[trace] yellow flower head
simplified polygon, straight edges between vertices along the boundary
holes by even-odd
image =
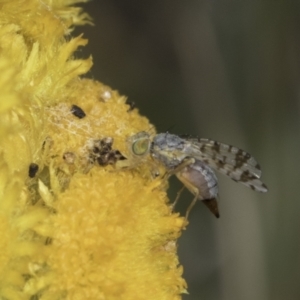
[[[71,0],[42,1],[36,0],[0,0],[0,196],[0,298],[17,300],[30,299],[179,299],[186,287],[176,253],[176,240],[180,235],[184,222],[183,218],[171,213],[166,194],[167,183],[160,178],[154,178],[151,161],[149,157],[138,163],[134,161],[127,144],[128,137],[141,131],[154,132],[153,126],[126,102],[126,98],[101,83],[79,77],[90,69],[92,63],[91,58],[84,60],[74,59],[73,54],[79,46],[85,45],[87,41],[80,37],[71,38],[69,34],[74,26],[89,22],[89,17],[72,4],[85,1]]]

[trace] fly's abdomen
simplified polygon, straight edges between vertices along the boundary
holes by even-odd
[[[180,171],[176,175],[181,182],[195,195],[199,194],[198,195],[198,200],[204,200],[216,198],[218,193],[218,189],[217,178],[215,174],[211,168],[205,164],[198,160],[192,164],[187,166]]]

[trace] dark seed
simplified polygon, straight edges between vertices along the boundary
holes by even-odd
[[[30,178],[34,178],[39,168],[39,166],[37,164],[33,163],[31,163],[29,167],[29,171],[28,174]]]
[[[71,110],[72,114],[79,118],[80,119],[84,118],[86,115],[85,113],[80,107],[76,105],[72,105]]]
[[[52,244],[52,238],[48,237],[47,236],[45,243],[45,245],[48,245]]]

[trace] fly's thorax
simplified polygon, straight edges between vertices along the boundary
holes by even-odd
[[[173,134],[167,133],[160,133],[162,134],[157,134],[153,139],[153,144],[156,145],[162,149],[170,149],[170,151],[172,151],[176,149],[183,149],[186,141],[178,136]]]
[[[199,200],[203,200],[216,198],[218,194],[218,189],[217,178],[213,170],[208,166],[204,163],[198,160],[197,160],[192,164],[187,166],[179,172],[176,175],[180,181],[182,181],[190,191],[194,194],[199,193]]]
[[[180,164],[181,164],[186,157],[186,155],[184,151],[185,147],[185,140],[180,138],[181,137],[171,134],[167,133],[163,133],[155,136],[152,142],[150,150],[152,157],[162,163],[167,169],[171,169],[175,168]]]

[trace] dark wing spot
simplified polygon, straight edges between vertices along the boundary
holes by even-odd
[[[219,143],[215,141],[213,141],[213,144],[212,149],[218,153],[220,153],[220,143]]]
[[[29,166],[29,169],[28,174],[30,178],[34,178],[39,168],[39,166],[37,164],[33,163],[32,162]]]
[[[236,152],[236,157],[240,159],[243,159],[245,161],[251,158],[251,155],[250,154],[246,152],[241,149],[238,149],[237,154]]]
[[[235,158],[236,162],[234,166],[234,170],[235,170],[242,167],[242,166],[246,164],[251,157],[252,156],[248,153],[240,149],[239,149],[237,153],[236,154]]]
[[[224,161],[223,161],[219,159],[219,160],[216,161],[217,167],[219,168],[223,168],[225,164]]]
[[[253,185],[249,185],[249,186],[252,190],[256,190],[254,186]]]
[[[244,155],[244,151],[240,149],[239,148],[236,154],[237,157],[243,157]]]
[[[234,169],[235,170],[242,167],[244,165],[245,161],[243,159],[239,159],[238,156],[235,162]]]
[[[261,168],[259,164],[257,163],[255,167],[256,169],[261,170]]]
[[[256,176],[250,174],[249,170],[244,171],[241,175],[240,180],[240,181],[245,182],[252,180],[257,179]]]
[[[205,153],[206,149],[205,145],[203,145],[200,147],[200,151],[203,153]]]
[[[76,105],[72,105],[71,110],[71,112],[72,114],[80,119],[84,118],[86,115],[84,111],[78,106]]]

